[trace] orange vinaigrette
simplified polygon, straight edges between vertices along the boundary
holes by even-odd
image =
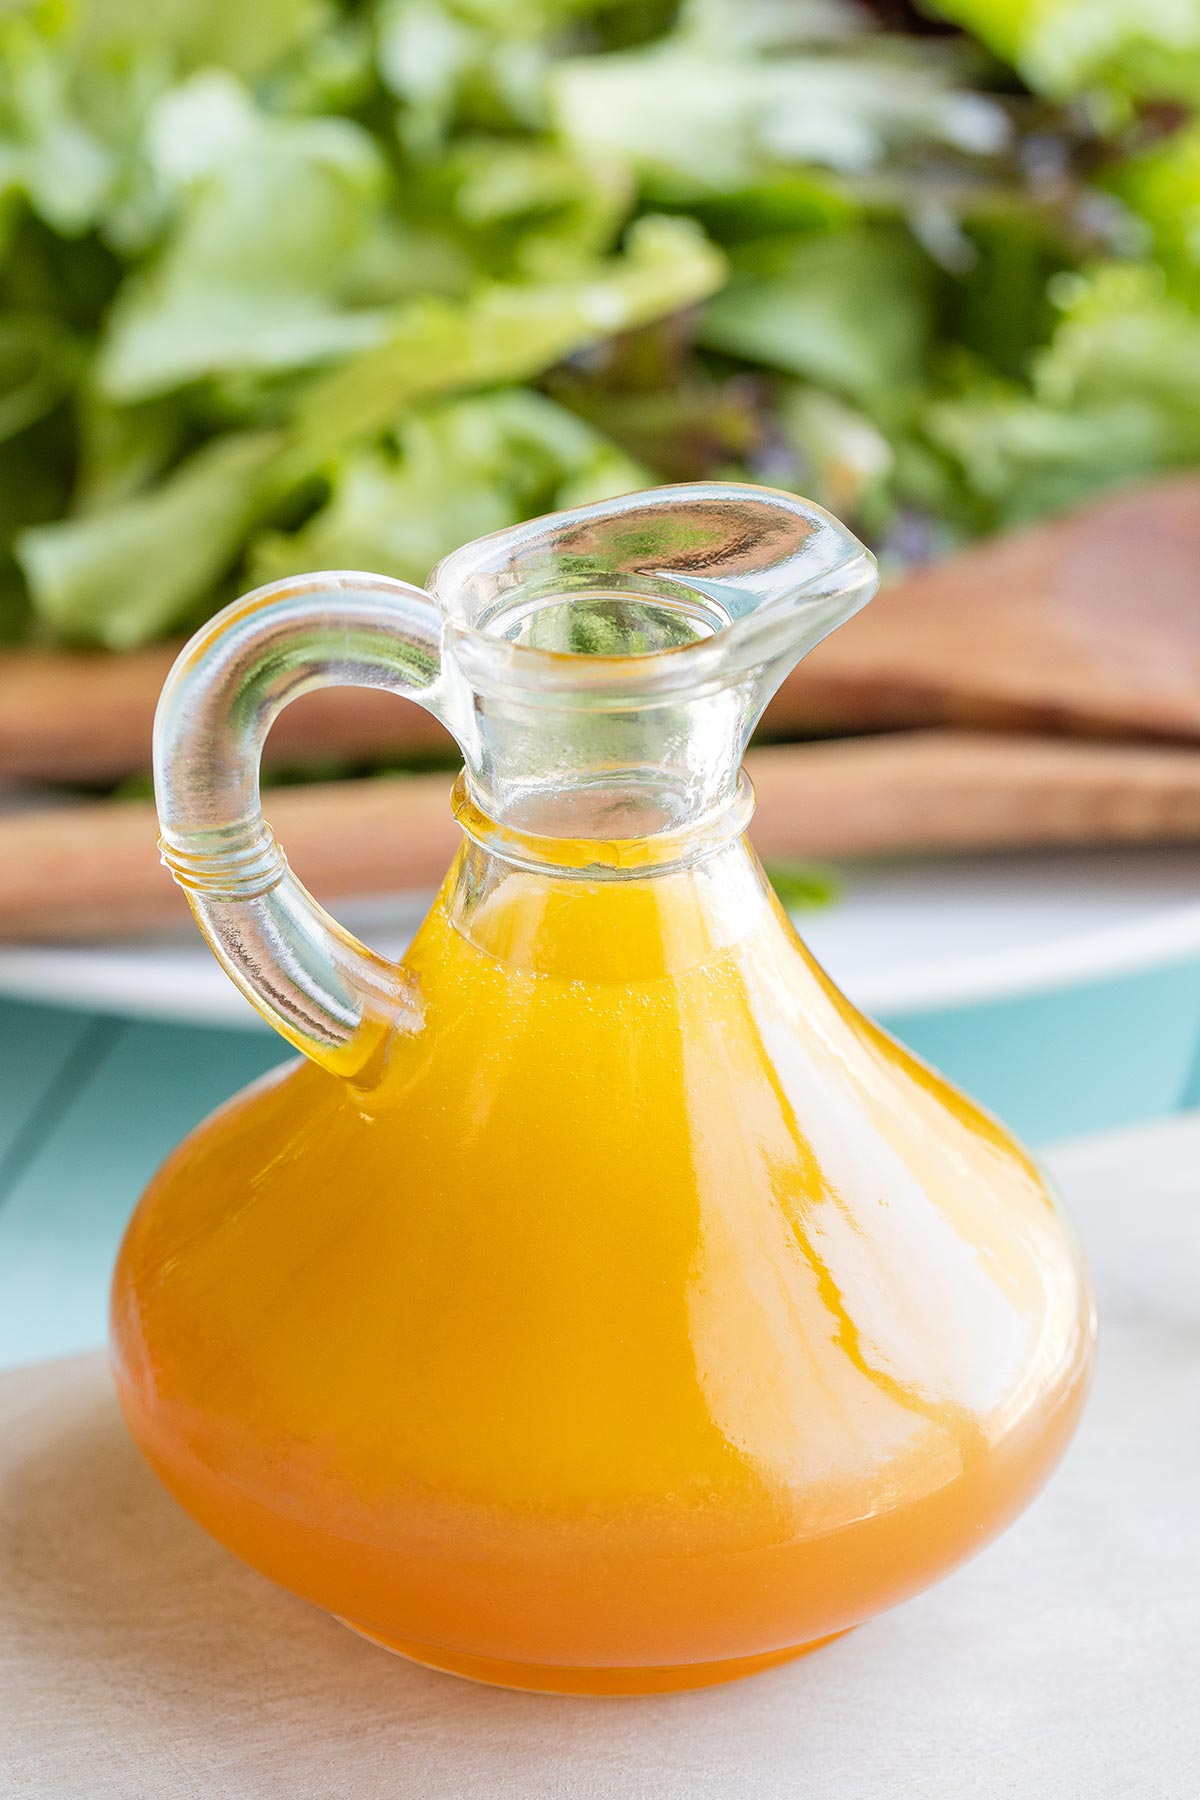
[[[462,902],[467,867],[455,868],[406,960],[419,980],[424,1022],[397,1035],[371,1092],[303,1063],[251,1089],[195,1132],[156,1179],[132,1223],[117,1271],[113,1318],[122,1398],[136,1437],[169,1487],[216,1537],[274,1579],[419,1659],[519,1685],[623,1693],[718,1679],[836,1633],[929,1583],[1012,1518],[1057,1458],[1082,1398],[1091,1324],[1071,1242],[1034,1165],[997,1125],[853,1010],[811,962],[741,846],[691,870],[614,883],[503,869],[473,909]]]
[[[252,1565],[380,1642],[437,1667],[519,1687],[636,1694],[726,1681],[808,1649],[920,1589],[999,1531],[1035,1491],[1060,1454],[1081,1405],[1093,1336],[1090,1303],[1076,1247],[1036,1166],[1001,1127],[854,1010],[806,954],[748,848],[741,752],[766,699],[792,661],[871,595],[872,559],[836,521],[796,496],[703,483],[582,507],[469,545],[434,571],[430,594],[377,576],[315,575],[260,591],[226,610],[185,649],[163,693],[154,753],[163,850],[221,964],[263,1015],[308,1058],[242,1094],[196,1130],[153,1181],[129,1227],[113,1286],[114,1371],[131,1431],[168,1487],[212,1534]],[[402,965],[378,957],[329,920],[289,870],[258,808],[257,761],[270,721],[296,692],[342,680],[415,697],[451,726],[465,754],[457,808],[468,838]]]

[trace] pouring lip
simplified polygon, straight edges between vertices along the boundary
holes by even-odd
[[[867,603],[879,586],[875,557],[839,520],[809,499],[761,485],[729,482],[697,482],[646,489],[546,515],[481,537],[439,560],[425,585],[444,618],[444,630],[467,680],[486,689],[519,688],[524,698],[576,696],[580,703],[607,709],[728,681],[780,656],[798,658]],[[651,651],[616,653],[550,649],[510,640],[487,627],[511,602],[545,595],[548,604],[588,592],[670,600],[685,595],[719,605],[725,616],[709,636]],[[597,534],[625,556],[609,559],[591,575],[562,568],[563,560]],[[652,528],[661,520],[684,554],[674,563],[653,544],[639,549],[636,530]],[[706,513],[725,526],[728,542],[701,542]]]

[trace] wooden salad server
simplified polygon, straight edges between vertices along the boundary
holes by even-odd
[[[1091,745],[1053,739],[936,730],[752,750],[746,762],[758,799],[750,837],[765,860],[1200,839],[1200,750],[1154,745]],[[0,940],[101,939],[185,922],[184,896],[157,861],[157,817],[150,801],[92,802],[0,816]],[[275,788],[265,794],[264,807],[301,879],[323,900],[435,886],[461,838],[449,806],[450,775],[441,773]]]
[[[911,571],[802,662],[778,695],[767,719],[772,731],[861,730],[939,723],[1099,736],[1192,739],[1200,737],[1200,476],[1189,474],[1115,492],[1072,514],[977,544],[946,559]]]

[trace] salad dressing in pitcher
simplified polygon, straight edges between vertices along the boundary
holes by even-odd
[[[738,763],[754,719],[787,666],[871,592],[871,563],[847,533],[809,504],[761,490],[701,485],[632,496],[509,531],[455,553],[430,582],[440,610],[412,589],[366,577],[312,577],[243,601],[185,652],[163,702],[158,765],[165,852],[231,975],[309,1058],[248,1089],[196,1130],[153,1181],[125,1237],[114,1288],[114,1359],[123,1407],[142,1450],[188,1511],[246,1561],[376,1639],[425,1663],[508,1685],[587,1693],[644,1693],[724,1681],[812,1647],[931,1582],[1001,1528],[1038,1488],[1070,1434],[1086,1384],[1092,1316],[1074,1245],[1036,1166],[1000,1127],[851,1008],[803,949],[743,837],[752,802]],[[457,730],[467,763],[455,800],[465,843],[402,965],[387,965],[331,924],[286,869],[257,811],[255,752],[274,710],[313,679],[367,679],[417,692]]]

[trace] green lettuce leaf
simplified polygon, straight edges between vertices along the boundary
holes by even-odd
[[[459,230],[482,268],[498,277],[554,280],[573,277],[581,265],[610,250],[636,199],[631,173],[622,164],[592,159],[556,144],[535,140],[470,137],[462,139],[442,160],[441,168]]]
[[[721,56],[749,51],[770,53],[842,44],[860,39],[875,30],[872,14],[853,0],[683,0],[677,30],[684,38]]]
[[[129,115],[140,118],[137,76],[127,71],[106,71],[89,83],[77,71],[74,46],[65,39],[61,13],[45,0],[41,4],[0,15],[0,197],[20,198],[57,231],[70,235],[87,229],[101,218],[119,182],[123,159],[129,152]]]
[[[1094,90],[1125,98],[1171,98],[1200,101],[1200,10],[1193,0],[930,0],[945,17],[965,27],[1018,71],[1035,91],[1062,98]]]
[[[1090,273],[1061,276],[1052,289],[1063,317],[1048,348],[1035,361],[1034,389],[1039,398],[1064,410],[1117,401],[1138,404],[1160,419],[1164,445],[1176,447],[1168,453],[1173,457],[1200,452],[1200,315],[1171,293],[1161,271],[1152,264],[1102,264]]]
[[[331,11],[325,0],[203,0],[155,0],[153,5],[132,8],[126,0],[79,0],[71,10],[72,24],[70,35],[84,64],[134,53],[161,60],[177,74],[216,64],[246,79],[262,75],[287,53],[326,25]]]
[[[1157,261],[1165,268],[1175,287],[1195,305],[1200,304],[1200,121],[1193,121],[1140,155],[1123,159],[1109,174],[1108,185],[1149,228]]]
[[[919,146],[973,156],[994,154],[1008,143],[1011,128],[999,104],[956,86],[954,65],[929,50],[915,57],[905,40],[871,39],[859,54],[745,55],[679,33],[639,52],[562,59],[549,78],[553,119],[565,140],[594,156],[623,159],[635,167],[649,193],[680,204],[753,187],[781,169],[808,164],[852,179],[876,171]]]
[[[581,346],[702,299],[722,279],[722,259],[688,221],[646,219],[630,233],[628,249],[571,283],[490,286],[462,305],[430,299],[394,309],[386,339],[378,348],[353,357],[333,373],[311,377],[299,390],[287,428],[230,434],[211,440],[153,487],[120,502],[24,534],[17,543],[37,614],[61,635],[123,647],[147,640],[183,620],[233,564],[251,530],[280,502],[323,470],[335,470],[343,453],[396,427],[417,404],[440,394],[529,378]]]
[[[161,177],[179,196],[177,222],[159,259],[139,281],[126,283],[110,317],[98,360],[98,384],[111,399],[133,403],[210,376],[293,369],[328,361],[381,339],[388,321],[384,309],[352,306],[380,239],[386,235],[383,162],[371,137],[347,119],[274,119],[257,109],[233,79],[214,70],[170,92],[156,107],[149,126],[151,156]]]
[[[993,530],[1029,522],[1079,503],[1108,488],[1176,461],[1173,430],[1154,409],[1138,401],[1098,403],[1068,410],[1049,404],[1008,383],[982,381],[973,393],[929,406],[926,423],[931,441],[954,461],[972,497],[969,508],[973,530]]]
[[[0,441],[13,437],[50,411],[68,390],[74,373],[75,349],[57,321],[45,315],[0,314]]]
[[[646,217],[631,228],[625,253],[570,281],[489,286],[462,304],[432,298],[399,308],[385,342],[311,382],[296,405],[293,421],[301,460],[318,460],[354,440],[387,429],[409,406],[436,394],[528,379],[582,347],[702,301],[721,284],[725,266],[722,257],[689,220]]]
[[[815,910],[830,906],[840,900],[844,886],[843,879],[836,870],[819,865],[772,861],[765,864],[765,872],[781,903],[791,912]]]
[[[932,325],[931,266],[906,233],[886,227],[862,228],[758,243],[734,254],[732,279],[706,308],[700,339],[709,347],[816,381],[854,397],[880,396],[921,380]]]
[[[1023,522],[1079,502],[1117,483],[1200,460],[1200,317],[1170,293],[1160,271],[1151,266],[1113,264],[1055,285],[1063,317],[1047,349],[1035,360],[1031,389],[982,378],[960,396],[932,403],[925,416],[929,440],[956,463],[983,510],[975,524],[990,528]]]
[[[820,388],[791,383],[779,402],[778,415],[786,443],[796,460],[790,483],[842,518],[879,529],[888,515],[887,488],[896,458],[891,442],[867,414]]]
[[[578,419],[540,394],[518,389],[452,402],[414,415],[398,429],[396,447],[350,451],[336,467],[329,501],[299,532],[263,534],[251,547],[251,567],[256,582],[311,568],[362,567],[421,583],[439,557],[475,537],[559,506],[580,504],[644,485],[647,473]]]
[[[155,0],[148,6],[130,6],[126,0],[27,0],[0,12],[0,194],[21,194],[54,229],[69,235],[102,225],[122,245],[141,244],[151,233],[161,211],[142,154],[142,134],[150,108],[171,82],[198,68],[219,65],[237,77],[256,78],[318,30],[328,16],[324,0],[202,0]]]
[[[598,9],[593,0],[427,0],[382,0],[376,15],[377,62],[383,83],[402,104],[398,119],[400,139],[415,154],[432,155],[444,146],[457,120],[536,129],[545,123],[545,81],[557,33],[576,19]]]
[[[245,535],[261,508],[282,446],[277,433],[238,433],[210,440],[176,472],[145,493],[79,518],[26,530],[17,540],[18,556],[40,617],[64,638],[85,639],[118,650],[151,640],[184,617],[197,595],[208,592],[233,563]]]
[[[156,400],[137,406],[116,406],[91,385],[85,385],[77,396],[78,455],[72,511],[85,514],[124,501],[145,490],[177,461],[187,427],[186,419],[172,400]]]

